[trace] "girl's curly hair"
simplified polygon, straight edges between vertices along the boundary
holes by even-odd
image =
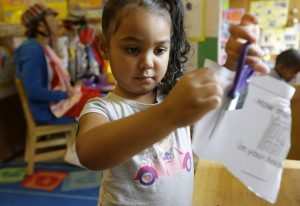
[[[191,47],[188,41],[184,26],[184,8],[182,4],[181,0],[108,0],[105,5],[102,16],[102,31],[105,37],[109,39],[109,36],[116,32],[120,24],[121,20],[121,11],[124,7],[130,3],[134,3],[142,7],[156,11],[165,11],[169,13],[171,21],[171,46],[168,66],[167,71],[158,88],[162,93],[166,95],[174,86],[179,78],[183,75],[184,71],[183,64],[188,60],[187,55]]]

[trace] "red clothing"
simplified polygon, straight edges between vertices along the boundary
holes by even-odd
[[[79,102],[74,105],[64,116],[69,117],[79,117],[80,114],[85,104],[88,100],[92,98],[101,96],[101,94],[98,89],[94,88],[91,88],[83,85],[81,86],[82,96]]]
[[[67,102],[69,101],[62,100],[62,102],[59,102],[56,107],[50,107],[54,115],[58,116],[56,117],[61,117],[61,115],[67,117],[75,117],[73,118],[79,117],[80,114],[86,102],[91,98],[95,97],[99,97],[101,94],[99,90],[94,88],[90,88],[86,86],[82,85],[81,85],[79,90],[77,92],[82,96],[77,99],[71,103]],[[45,47],[44,50],[46,55],[48,56],[51,68],[53,72],[53,80],[52,78],[51,85],[52,89],[58,88],[63,91],[67,91],[67,87],[70,87],[70,78],[68,73],[63,67],[62,61],[56,55],[53,50],[49,47]],[[70,96],[69,99],[71,98]]]

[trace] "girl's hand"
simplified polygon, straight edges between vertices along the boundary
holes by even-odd
[[[269,72],[269,69],[267,65],[263,63],[261,59],[264,52],[259,48],[258,44],[259,34],[259,29],[258,24],[256,17],[250,14],[245,14],[242,19],[240,24],[230,27],[230,37],[226,45],[225,50],[227,54],[227,59],[224,65],[227,68],[231,70],[236,70],[238,58],[243,45],[247,41],[251,43],[250,49],[246,59],[246,63],[251,66],[252,66],[255,71],[265,74]]]
[[[205,114],[214,109],[220,107],[222,101],[223,91],[220,82],[218,78],[212,71],[205,68],[201,68],[187,74],[186,74],[180,79],[162,104],[168,111],[168,115],[171,119],[173,126],[180,127],[193,124],[195,122],[205,115]]]

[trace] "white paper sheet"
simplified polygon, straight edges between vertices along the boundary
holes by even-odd
[[[224,111],[224,107],[213,111],[195,124],[193,136],[193,151],[201,158],[219,161],[235,176],[257,195],[272,203],[276,202],[277,197],[280,186],[281,178],[283,169],[282,164],[288,153],[290,146],[290,138],[291,116],[290,101],[295,91],[293,87],[284,82],[275,79],[269,76],[254,76],[248,86],[248,94],[242,109],[229,111]],[[220,67],[207,61],[206,67],[212,68],[216,71],[221,70]],[[225,92],[230,84],[230,78],[226,74],[224,84]],[[220,121],[214,131],[212,131],[217,120]],[[217,119],[220,113],[224,112],[221,118]],[[220,76],[223,80],[225,78]]]

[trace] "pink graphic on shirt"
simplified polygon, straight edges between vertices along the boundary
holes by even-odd
[[[152,165],[145,165],[140,168],[137,173],[134,179],[134,180],[138,180],[141,184],[145,186],[149,186],[153,184],[155,180],[164,176],[170,176],[180,170],[184,170],[185,168],[189,173],[192,167],[192,162],[190,153],[188,152],[185,153],[174,147],[174,151],[178,154],[174,155],[176,154],[165,153],[162,159],[160,159]]]

